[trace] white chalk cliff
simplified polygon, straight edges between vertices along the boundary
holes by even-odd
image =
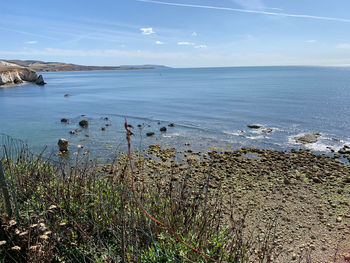
[[[38,76],[36,72],[28,68],[22,67],[15,64],[10,63],[3,61],[0,60],[0,85],[4,85],[19,84],[25,82],[33,82],[39,85],[42,85],[46,83],[43,80],[42,76]]]

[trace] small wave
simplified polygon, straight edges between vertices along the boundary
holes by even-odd
[[[350,144],[350,141],[348,140],[337,139],[331,136],[322,134],[321,135],[318,139],[318,141],[314,143],[305,144],[305,145],[302,144],[297,142],[295,138],[308,134],[306,133],[299,133],[301,134],[293,135],[288,137],[288,143],[291,145],[302,145],[311,150],[315,151],[324,152],[328,152],[332,151],[336,152],[343,147]]]
[[[268,139],[268,137],[261,135],[257,135],[259,136],[246,136],[247,139],[255,140],[262,139]]]

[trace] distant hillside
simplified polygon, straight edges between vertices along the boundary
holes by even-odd
[[[71,64],[56,62],[47,62],[32,60],[4,60],[4,61],[24,67],[27,67],[37,72],[52,72],[75,71],[82,71],[105,70],[129,70],[152,69],[157,68],[165,66],[150,65],[134,66],[118,66],[114,67],[106,66],[87,66]]]

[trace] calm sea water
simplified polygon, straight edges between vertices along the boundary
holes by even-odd
[[[184,147],[184,143],[190,143],[192,148],[204,149],[213,146],[255,146],[277,149],[286,149],[297,146],[292,138],[300,133],[319,132],[323,135],[319,142],[307,146],[316,151],[327,151],[327,147],[339,148],[350,141],[350,68],[326,67],[243,67],[237,68],[168,69],[129,71],[107,71],[52,73],[44,73],[44,78],[48,84],[43,87],[29,84],[15,87],[0,88],[0,132],[27,141],[31,147],[38,150],[45,145],[57,152],[56,144],[59,138],[69,138],[73,151],[78,143],[98,155],[105,155],[107,147],[125,149],[124,116],[135,128],[134,147],[143,147],[151,143]],[[77,123],[84,118],[90,119],[89,128],[76,135],[70,135],[69,131],[79,128]],[[246,124],[260,123],[274,131],[268,134],[249,129]],[[175,127],[168,127],[167,133],[160,133],[159,128],[175,122]],[[154,131],[156,135],[151,138],[144,136],[147,131]],[[61,118],[68,118],[70,122],[66,125],[60,122]],[[100,129],[107,123],[111,124],[105,132]],[[143,129],[136,128],[137,124],[143,124]],[[63,95],[68,93],[72,95],[67,98]],[[108,117],[108,122],[102,119]]]

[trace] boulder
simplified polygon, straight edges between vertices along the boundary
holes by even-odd
[[[154,135],[156,133],[152,132],[147,132],[146,135],[147,136],[149,137]]]
[[[317,139],[322,135],[318,133],[312,133],[310,134],[306,134],[301,136],[295,137],[295,141],[298,143],[306,145],[305,144],[315,143],[319,140]]]
[[[69,94],[64,94],[64,98],[65,96],[66,98],[72,96]]]
[[[165,127],[161,127],[160,130],[162,132],[166,132],[167,130],[167,128]]]
[[[61,138],[60,140],[59,138],[58,144],[60,152],[67,152],[68,150],[69,145],[69,141],[67,139]]]
[[[259,124],[251,124],[247,125],[248,128],[253,129],[259,129],[263,127],[263,125]]]
[[[267,129],[263,129],[262,132],[265,133],[271,133],[273,130],[270,128],[265,128]]]
[[[174,123],[171,123],[167,126],[172,127],[176,126],[175,125]]]
[[[61,121],[63,123],[67,123],[68,121],[68,119],[64,118],[62,118]]]
[[[344,147],[338,150],[338,153],[343,154],[350,154],[350,147],[346,145],[344,145]]]
[[[80,126],[84,128],[87,128],[89,123],[88,124],[88,120],[84,119],[85,120],[81,120],[79,123]]]
[[[37,85],[45,85],[46,83],[44,80],[42,75],[39,75],[39,76],[35,82]]]

